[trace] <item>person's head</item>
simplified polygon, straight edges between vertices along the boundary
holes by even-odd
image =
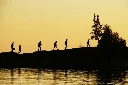
[[[13,41],[13,43],[14,43],[14,42]]]

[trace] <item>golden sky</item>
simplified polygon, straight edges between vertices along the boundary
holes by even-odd
[[[128,0],[0,0],[0,52],[10,51],[10,46],[13,41],[15,42],[14,46],[16,49],[16,53],[18,50],[18,45],[21,44],[22,48],[22,52],[32,52],[37,50],[37,43],[42,40],[42,49],[46,50],[50,50],[53,49],[53,44],[57,39],[58,43],[58,48],[60,49],[64,49],[64,43],[66,38],[68,38],[68,48],[77,48],[80,44],[80,43],[84,46],[86,46],[86,41],[87,43],[88,38],[90,38],[90,33],[92,30],[91,26],[93,25],[93,14],[95,13],[99,15],[100,16],[100,20],[102,24],[109,24],[113,30],[114,31],[118,32],[120,36],[127,40],[127,47],[128,45]],[[92,46],[96,46],[96,41],[92,40],[90,42],[91,47]]]

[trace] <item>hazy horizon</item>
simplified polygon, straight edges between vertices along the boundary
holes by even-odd
[[[90,33],[92,30],[91,26],[93,25],[93,17],[94,13],[98,14],[100,19],[101,24],[109,24],[114,32],[118,32],[120,36],[124,39],[126,39],[127,45],[128,46],[128,16],[128,0],[0,0],[0,52],[6,52],[11,50],[11,43],[15,41],[14,46],[17,49],[14,51],[18,52],[18,46],[21,45],[22,47],[22,52],[30,52],[37,51],[37,45],[39,41],[42,41],[42,50],[51,50],[53,49],[53,45],[56,40],[58,41],[58,49],[64,49],[65,47],[64,42],[65,44],[66,37],[68,40],[68,47],[69,49],[73,48],[77,48],[80,44],[86,47],[87,45],[86,43],[88,39],[91,36]],[[92,40],[90,42],[91,47],[93,47],[97,45],[96,41]]]

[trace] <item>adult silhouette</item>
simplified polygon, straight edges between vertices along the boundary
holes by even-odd
[[[67,43],[68,39],[66,39],[65,44],[65,49],[67,49]]]
[[[54,45],[54,49],[57,48],[57,41],[55,41]]]
[[[21,51],[21,45],[19,45],[19,52],[18,53],[22,52]]]
[[[41,42],[41,40],[38,44],[38,51],[41,51],[41,44],[42,46]]]
[[[12,53],[14,49],[15,51],[14,45],[14,41],[11,45],[11,51]]]
[[[87,43],[87,47],[90,47],[90,41],[89,43],[90,39],[88,39]]]

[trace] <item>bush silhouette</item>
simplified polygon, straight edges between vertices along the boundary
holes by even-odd
[[[99,20],[99,16],[97,14],[97,19],[95,19],[95,18],[96,17],[94,13],[94,19],[93,18],[94,24],[92,27],[93,29],[91,33],[89,34],[92,34],[91,39],[93,39],[98,40],[98,44],[97,47],[109,48],[107,47],[112,48],[119,48],[126,47],[126,40],[118,36],[120,35],[116,32],[113,32],[109,25],[107,25],[107,24],[103,26],[104,25],[101,25]]]

